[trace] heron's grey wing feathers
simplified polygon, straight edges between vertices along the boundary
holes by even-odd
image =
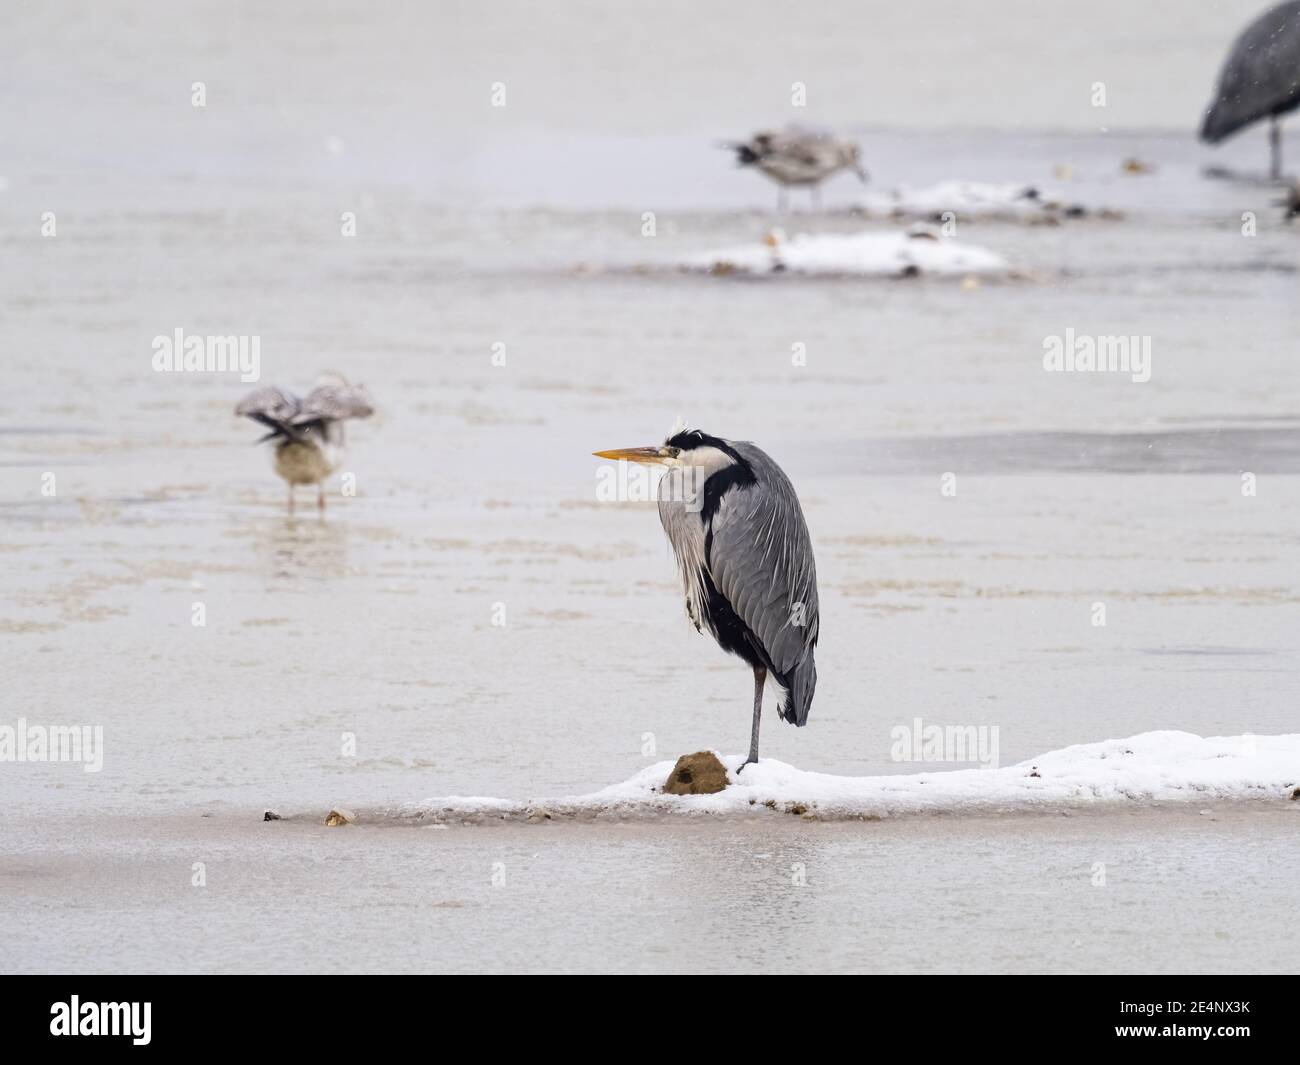
[[[338,420],[369,417],[374,411],[369,395],[362,386],[351,386],[323,385],[312,390],[303,401],[301,410],[294,419],[295,423],[319,420]]]
[[[251,417],[263,423],[288,424],[301,409],[301,401],[294,394],[275,386],[266,386],[255,390],[243,399],[235,409],[235,415]]]
[[[786,674],[803,660],[808,648],[815,645],[820,624],[815,566],[809,534],[796,494],[787,477],[765,453],[750,443],[734,444],[754,471],[757,482],[732,488],[724,495],[712,520],[707,562],[715,586],[761,643],[776,671]]]

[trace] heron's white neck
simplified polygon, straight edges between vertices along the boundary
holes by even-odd
[[[737,461],[731,456],[717,448],[710,446],[703,446],[684,452],[674,461],[674,465],[682,467],[694,467],[700,469],[701,473],[696,475],[701,483],[713,474],[733,464]]]

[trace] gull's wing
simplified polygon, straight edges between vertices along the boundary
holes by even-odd
[[[833,167],[839,159],[841,148],[840,140],[828,131],[799,126],[791,126],[782,132],[774,147],[777,152],[786,156],[796,163],[812,168]]]
[[[293,421],[297,426],[311,421],[334,421],[352,418],[365,418],[373,414],[373,405],[368,393],[363,386],[325,385],[316,388],[307,395]]]
[[[289,435],[288,428],[301,410],[302,404],[297,396],[276,386],[268,386],[257,389],[244,398],[235,409],[236,415],[248,417],[272,430],[271,435]]]

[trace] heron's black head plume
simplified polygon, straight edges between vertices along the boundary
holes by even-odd
[[[705,491],[705,509],[709,510],[711,494],[715,510],[718,497],[730,486],[751,483],[756,479],[751,465],[732,442],[697,429],[685,428],[685,423],[680,418],[663,445],[675,452],[674,458],[687,465],[699,465],[710,471]]]
[[[715,446],[721,441],[697,429],[675,429],[664,442],[666,447],[673,447],[683,451],[705,446]]]

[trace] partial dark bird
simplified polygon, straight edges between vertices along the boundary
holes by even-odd
[[[1205,141],[1215,145],[1237,131],[1263,118],[1270,119],[1271,175],[1275,181],[1282,175],[1280,117],[1300,106],[1300,0],[1289,0],[1268,10],[1248,26],[1235,41],[1221,72],[1215,97],[1206,114],[1200,136]]]
[[[1282,219],[1288,223],[1293,219],[1300,216],[1300,181],[1289,188],[1284,199],[1278,202],[1278,206],[1286,208]]]
[[[723,146],[736,152],[738,165],[755,167],[778,184],[778,211],[783,212],[788,208],[787,191],[788,186],[806,186],[810,188],[814,209],[820,209],[820,183],[840,170],[851,170],[865,183],[870,178],[860,161],[860,145],[850,140],[837,137],[827,132],[789,125],[784,131],[761,131],[744,142],[726,142]]]
[[[742,657],[754,671],[754,695],[750,750],[745,765],[758,761],[760,720],[765,683],[775,686],[778,717],[799,727],[806,724],[816,685],[814,650],[819,636],[819,610],[815,565],[808,529],[796,494],[784,471],[754,443],[729,441],[678,425],[662,445],[594,452],[599,457],[668,467],[658,486],[659,517],[675,554],[684,589],[687,616],[699,631],[707,630],[725,651]]]
[[[288,511],[294,513],[294,486],[315,484],[318,488],[318,509],[325,510],[324,482],[341,464],[344,453],[345,436],[343,423],[346,419],[370,417],[374,408],[364,386],[349,384],[340,374],[326,374],[304,399],[274,385],[257,389],[238,404],[234,413],[251,418],[270,430],[256,442],[274,442],[273,461],[275,472],[288,483]]]

